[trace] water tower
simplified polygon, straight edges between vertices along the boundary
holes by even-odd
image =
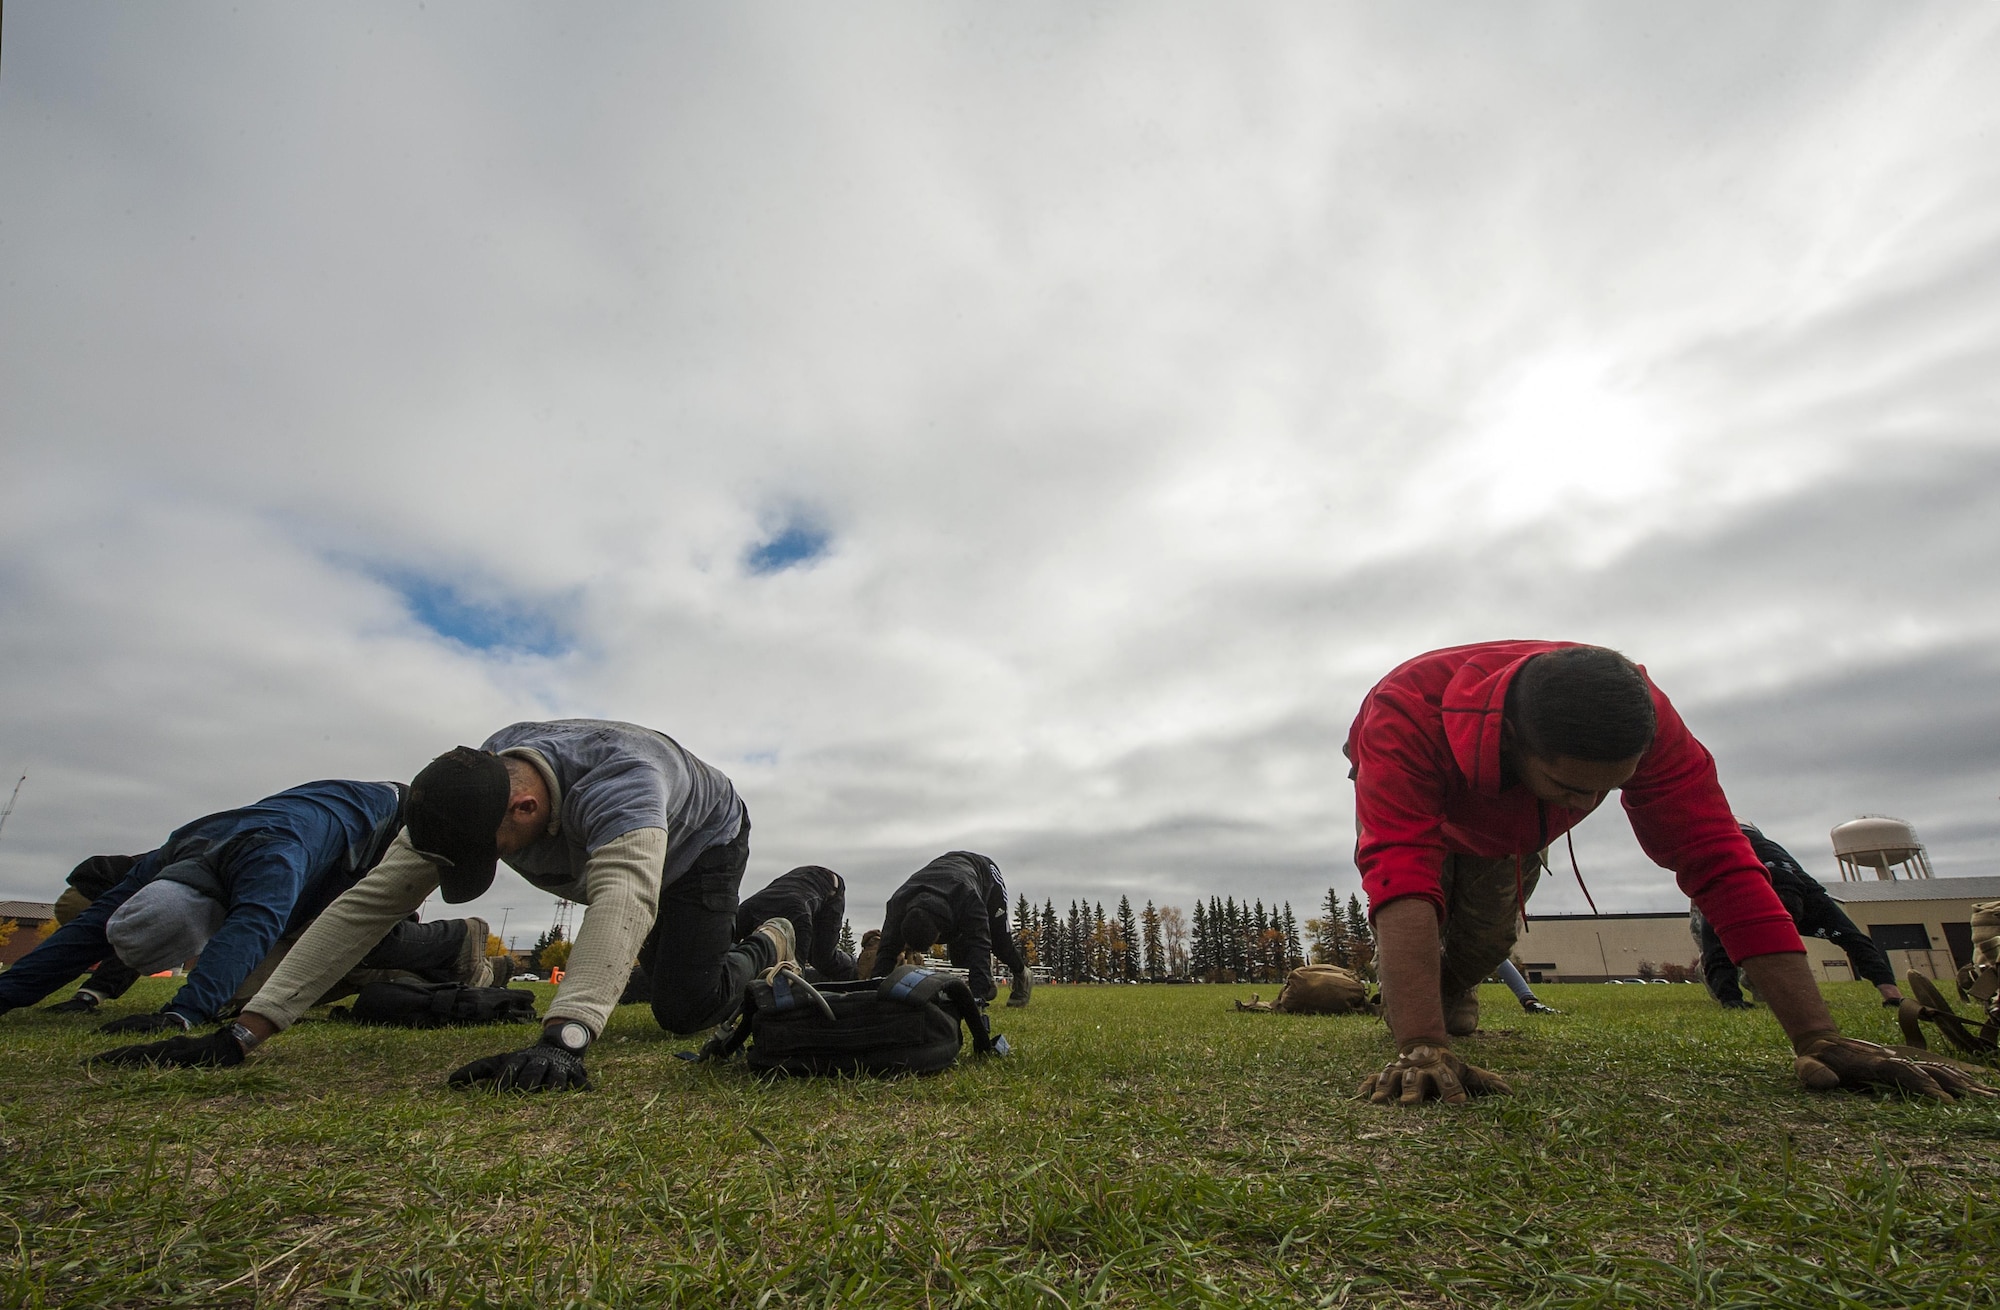
[[[1876,879],[1886,881],[1933,878],[1932,872],[1925,849],[1909,822],[1888,816],[1864,815],[1835,826],[1831,831],[1832,844],[1840,866],[1843,881],[1862,882],[1864,869],[1872,870]]]

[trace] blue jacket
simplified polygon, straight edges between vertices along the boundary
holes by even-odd
[[[140,857],[127,877],[0,977],[0,1011],[36,1003],[111,954],[104,927],[115,910],[169,865],[199,860],[198,878],[183,878],[226,904],[226,920],[207,944],[184,985],[163,1009],[197,1024],[209,1021],[283,935],[302,929],[382,858],[403,824],[404,788],[399,784],[329,780],[294,787],[244,808],[203,817],[175,831],[163,846]]]

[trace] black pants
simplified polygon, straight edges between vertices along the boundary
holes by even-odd
[[[640,962],[650,982],[650,1002],[656,1021],[667,1030],[684,1036],[727,1021],[739,1011],[748,982],[774,962],[772,947],[761,937],[737,944],[734,933],[741,879],[747,866],[750,822],[746,812],[739,834],[733,840],[704,850],[685,873],[662,892],[654,925],[640,951]]]
[[[787,886],[781,881],[744,900],[737,913],[736,932],[739,938],[745,937],[770,918],[785,918],[793,924],[802,962],[817,970],[826,979],[836,981],[852,980],[856,975],[855,959],[838,948],[841,928],[846,915],[844,883],[816,902],[794,886]]]
[[[456,919],[421,922],[405,919],[395,924],[379,943],[363,958],[358,967],[410,972],[433,982],[451,981],[456,977],[458,960],[469,925],[467,920]]]
[[[1863,933],[1829,896],[1806,900],[1793,920],[1802,937],[1818,937],[1842,949],[1848,957],[1853,974],[1875,985],[1894,984],[1894,973],[1882,951],[1867,934]],[[1691,909],[1690,929],[1701,950],[1701,966],[1707,988],[1715,999],[1729,1005],[1743,1001],[1737,967],[1730,959],[1718,934],[1697,909]]]

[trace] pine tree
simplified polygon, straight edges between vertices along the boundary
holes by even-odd
[[[1047,956],[1043,963],[1050,971],[1051,978],[1059,980],[1067,979],[1063,969],[1064,956],[1059,929],[1059,921],[1052,900],[1045,900],[1041,920],[1042,935],[1040,939]]]
[[[1371,927],[1357,895],[1350,894],[1345,915],[1349,939],[1350,967],[1365,977],[1373,978],[1374,948]]]
[[[1165,976],[1165,962],[1162,955],[1162,939],[1159,914],[1150,898],[1141,915],[1141,921],[1145,962],[1145,973],[1148,979],[1157,982]]]
[[[1254,916],[1251,923],[1251,956],[1250,965],[1253,979],[1259,981],[1269,981],[1272,975],[1269,938],[1270,926],[1263,903],[1260,897],[1255,904]]]
[[[1285,956],[1284,972],[1288,973],[1292,970],[1301,967],[1306,963],[1298,924],[1288,900],[1283,906],[1282,921]]]
[[[1020,954],[1025,964],[1032,967],[1040,963],[1034,915],[1023,893],[1018,896],[1012,923],[1012,928]]]
[[[837,948],[841,952],[851,957],[855,956],[858,952],[858,948],[850,920],[843,918]]]
[[[1117,921],[1119,940],[1119,975],[1127,982],[1135,982],[1140,975],[1139,940],[1138,926],[1128,895],[1121,895],[1117,912]]]
[[[560,965],[560,961],[566,961],[568,953],[562,928],[558,925],[550,928],[537,943],[534,959],[537,966],[545,973]]]
[[[1189,966],[1190,976],[1197,981],[1208,981],[1211,967],[1208,939],[1209,935],[1208,916],[1204,904],[1197,898],[1194,907],[1190,931]]]

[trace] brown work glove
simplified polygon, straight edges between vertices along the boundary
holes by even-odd
[[[1412,1106],[1434,1099],[1450,1104],[1462,1104],[1471,1096],[1511,1094],[1511,1087],[1498,1075],[1463,1061],[1446,1047],[1413,1045],[1380,1073],[1371,1075],[1361,1083],[1356,1095],[1378,1105]]]
[[[1795,1044],[1795,1072],[1803,1086],[1817,1091],[1884,1089],[1900,1091],[1945,1102],[1969,1095],[1988,1096],[2000,1095],[1954,1067],[1941,1062],[1910,1060],[1883,1046],[1829,1032],[1803,1035]]]

